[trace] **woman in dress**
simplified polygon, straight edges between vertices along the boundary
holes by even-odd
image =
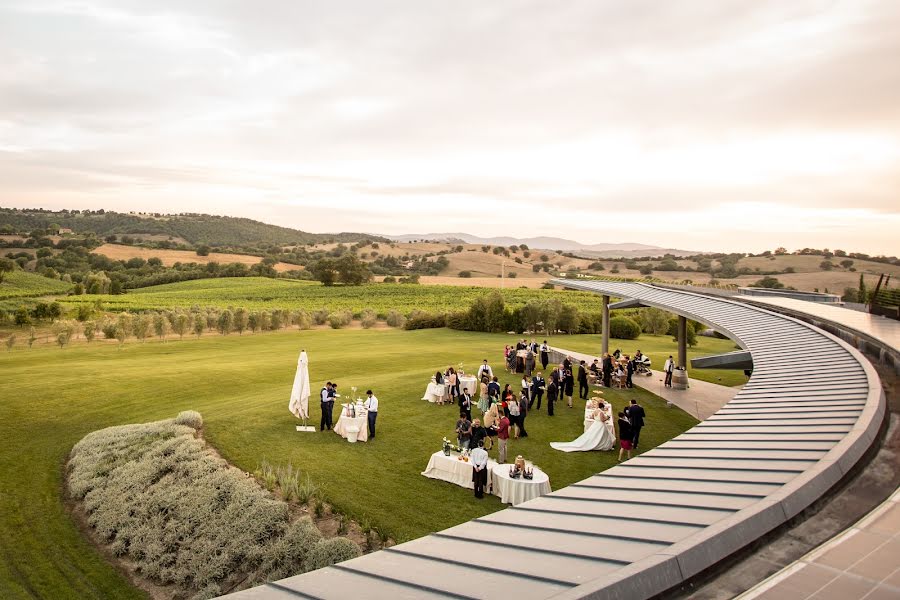
[[[450,398],[451,403],[455,403],[459,395],[459,384],[458,377],[453,367],[448,367],[448,374],[446,379],[449,390]]]
[[[627,458],[631,459],[632,441],[632,430],[630,422],[624,412],[618,412],[618,418],[619,434],[620,448],[618,457],[618,461],[621,462],[623,453],[623,451],[627,451]]]
[[[480,393],[479,400],[477,405],[482,414],[486,413],[490,407],[490,401],[488,395],[488,379],[486,375],[482,377],[480,384]]]
[[[566,399],[567,405],[570,409],[573,407],[572,398],[574,391],[574,378],[571,367],[571,362],[568,367],[565,368],[564,389],[564,395]]]
[[[500,417],[498,406],[496,403],[492,403],[489,408],[484,414],[484,425],[487,436],[485,440],[485,449],[490,449],[493,445],[493,439],[497,437]]]

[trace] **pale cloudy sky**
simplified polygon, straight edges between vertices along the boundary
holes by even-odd
[[[899,1],[628,0],[575,2],[477,1],[382,1],[0,0],[0,205],[230,214],[316,231],[354,230],[385,233],[466,232],[483,235],[556,235],[593,243],[629,241],[703,250],[827,247],[895,255],[900,253],[900,12]]]

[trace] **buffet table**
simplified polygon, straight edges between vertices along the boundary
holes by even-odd
[[[548,475],[537,468],[533,468],[534,477],[531,481],[522,477],[515,479],[510,478],[509,474],[510,464],[495,464],[490,470],[490,481],[492,493],[500,497],[502,503],[516,505],[550,493],[551,489]]]
[[[448,397],[448,392],[445,385],[436,383],[432,380],[427,386],[425,393],[423,396],[422,400],[426,400],[432,403],[442,403],[446,401]]]
[[[470,489],[475,489],[472,479],[473,471],[472,463],[458,460],[459,453],[452,453],[448,456],[444,455],[443,451],[438,451],[431,455],[427,468],[421,474],[429,478],[442,480]],[[489,457],[487,468],[490,474],[493,468],[499,464]],[[487,492],[489,492],[493,477],[489,475]]]
[[[360,403],[355,408],[356,417],[349,416],[350,412],[346,404],[342,406],[341,415],[334,427],[333,430],[344,439],[348,439],[348,428],[352,426],[360,428],[357,437],[357,441],[366,442],[368,438],[368,427],[367,412]]]

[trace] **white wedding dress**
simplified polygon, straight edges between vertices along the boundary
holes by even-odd
[[[550,442],[552,448],[565,452],[586,451],[598,450],[603,451],[611,450],[615,444],[615,437],[608,424],[611,424],[611,420],[604,422],[598,418],[584,433],[572,442]]]

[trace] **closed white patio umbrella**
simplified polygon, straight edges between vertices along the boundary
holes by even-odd
[[[310,384],[308,364],[308,356],[305,350],[302,350],[298,362],[298,367],[295,376],[289,403],[289,410],[295,416],[303,420],[305,426],[298,426],[297,431],[314,431],[315,427],[306,427],[309,416],[309,410],[308,406],[310,394]]]

